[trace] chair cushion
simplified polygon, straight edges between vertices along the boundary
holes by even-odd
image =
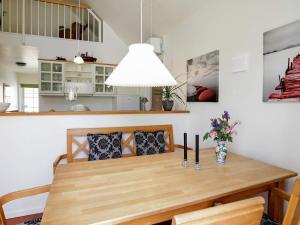
[[[40,225],[42,218],[43,217],[40,217],[33,219],[29,221],[23,222],[25,223],[17,224],[20,225]]]
[[[103,160],[122,157],[122,148],[121,144],[122,138],[122,133],[120,132],[113,132],[115,133],[103,134],[88,134],[87,137],[89,145],[89,150],[90,148],[88,160],[90,161],[99,160]]]
[[[165,144],[164,135],[164,131],[147,132],[141,131],[137,131],[133,134],[135,134],[136,152],[137,156],[148,155],[163,153],[165,152],[166,142]]]
[[[272,219],[269,215],[265,214],[264,214],[261,221],[261,225],[280,225],[280,223],[278,223]]]

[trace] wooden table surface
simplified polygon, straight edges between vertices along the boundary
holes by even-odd
[[[150,156],[126,158],[102,161],[84,162],[61,165],[57,168],[46,206],[41,225],[46,225],[107,224],[149,224],[172,218],[173,215],[211,206],[214,201],[228,198],[236,194],[242,195],[250,190],[264,191],[264,187],[269,188],[288,178],[296,176],[296,173],[235,154],[229,153],[226,165],[218,165],[215,161],[215,152],[211,149],[200,152],[201,170],[196,172],[193,167],[185,168],[181,167],[182,152],[176,152]],[[189,151],[189,159],[194,159],[194,153]]]

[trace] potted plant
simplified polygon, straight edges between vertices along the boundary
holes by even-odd
[[[203,137],[204,142],[207,139],[212,137],[213,141],[217,142],[216,151],[216,161],[221,164],[224,164],[226,160],[227,155],[227,151],[226,142],[233,142],[233,136],[238,134],[237,133],[234,129],[236,125],[237,125],[241,123],[236,121],[231,124],[230,121],[230,116],[228,112],[226,111],[225,110],[221,117],[211,119],[211,129],[208,133],[207,131]]]
[[[181,97],[176,93],[176,90],[181,88],[185,83],[182,84],[178,86],[167,86],[163,87],[162,92],[162,97],[163,109],[166,111],[171,111],[174,105],[174,100],[177,100],[184,104],[185,104]]]

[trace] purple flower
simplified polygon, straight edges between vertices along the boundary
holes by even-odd
[[[212,123],[211,124],[213,128],[217,128],[219,126],[218,121],[217,119],[212,119]]]
[[[223,115],[222,116],[223,119],[229,120],[230,119],[230,115],[229,115],[228,111],[224,111]]]

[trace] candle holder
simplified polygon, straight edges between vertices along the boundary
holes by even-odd
[[[183,160],[181,164],[182,166],[182,167],[186,168],[190,165],[189,164],[187,160]]]
[[[201,169],[200,164],[201,163],[195,163],[194,168],[196,170],[200,170]]]

